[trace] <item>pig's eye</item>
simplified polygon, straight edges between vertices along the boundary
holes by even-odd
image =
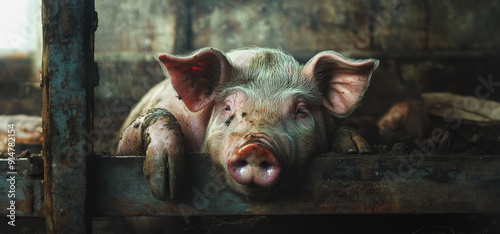
[[[296,112],[297,117],[305,117],[308,113],[307,109],[303,108],[298,108]]]
[[[230,112],[232,110],[231,105],[232,107],[232,102],[230,100],[226,100],[224,104],[223,110],[226,112]]]
[[[300,109],[297,109],[297,114],[307,114],[307,110],[302,108],[298,108]]]
[[[308,112],[307,107],[305,103],[303,102],[299,102],[297,106],[296,113],[296,117],[301,118],[307,117],[309,113],[309,110]]]

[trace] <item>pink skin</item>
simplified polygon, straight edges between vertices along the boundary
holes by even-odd
[[[182,181],[175,181],[171,180],[168,184],[164,177],[167,168],[166,163],[176,165],[168,168],[168,172],[171,178],[175,177],[179,178],[183,177],[184,158],[184,151],[183,147],[176,147],[183,144],[182,132],[178,125],[171,123],[172,119],[158,114],[154,121],[149,122],[150,125],[147,128],[143,125],[147,123],[146,119],[155,114],[150,112],[137,118],[129,127],[125,129],[123,136],[119,143],[118,152],[119,155],[129,155],[144,154],[147,156],[144,163],[144,173],[150,182],[150,186],[154,196],[161,200],[165,200],[167,195],[163,192],[170,186],[170,198],[174,199],[176,195],[175,192],[182,185],[178,184]],[[148,143],[145,149],[143,147],[143,141],[147,141]],[[145,150],[145,152],[140,151]]]
[[[378,65],[378,61],[373,59],[355,61],[346,59],[332,51],[321,52],[310,60],[306,65],[301,66],[290,56],[281,51],[261,48],[238,50],[227,54],[211,48],[205,48],[189,56],[181,57],[165,54],[158,54],[157,58],[169,79],[165,80],[146,95],[132,112],[130,117],[124,125],[128,126],[119,147],[119,152],[137,153],[143,145],[137,131],[130,129],[130,123],[140,114],[152,108],[159,108],[167,110],[176,118],[183,132],[174,134],[179,143],[171,143],[156,139],[152,139],[152,145],[147,147],[146,157],[146,161],[152,162],[148,170],[155,171],[154,167],[165,165],[154,159],[165,160],[175,154],[161,148],[182,148],[187,152],[199,152],[210,154],[215,164],[221,166],[223,175],[231,188],[247,196],[253,196],[255,191],[263,196],[270,188],[280,187],[285,178],[298,173],[309,156],[314,153],[327,152],[332,141],[333,126],[331,116],[344,117],[350,114],[357,105],[368,85],[372,73]],[[246,84],[250,79],[255,85],[233,90],[224,94],[219,93],[241,84]],[[152,138],[162,138],[164,134],[172,133],[150,130]],[[284,87],[289,83],[293,83],[293,87]],[[269,96],[275,94],[275,99],[270,100]],[[256,78],[260,75],[265,78]]]
[[[272,152],[264,145],[255,143],[251,143],[240,148],[236,154],[229,158],[227,165],[229,172],[235,181],[240,184],[245,185],[254,183],[263,187],[269,187],[275,183],[280,173],[280,164]]]
[[[293,142],[294,134],[287,128],[292,125],[300,126],[310,132],[302,132],[303,135],[313,135],[318,132],[313,138],[319,140],[311,144],[320,144],[321,139],[325,139],[324,131],[320,129],[323,124],[315,125],[315,123],[323,123],[321,112],[311,106],[307,106],[304,99],[299,96],[291,96],[280,103],[279,107],[272,103],[267,106],[260,106],[249,101],[246,94],[239,90],[232,93],[215,105],[214,117],[209,124],[206,149],[214,159],[221,164],[227,173],[226,181],[235,190],[245,194],[250,194],[258,190],[255,185],[264,188],[272,187],[280,182],[284,170],[292,170],[303,163],[299,154],[309,154],[300,149],[305,148]],[[230,116],[234,116],[229,126],[224,126]],[[263,119],[261,115],[268,117]],[[265,193],[270,189],[264,189]],[[222,143],[222,150],[219,144]]]

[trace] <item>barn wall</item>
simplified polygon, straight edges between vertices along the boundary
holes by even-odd
[[[170,0],[161,4],[157,1],[127,1],[110,0],[96,2],[96,8],[99,13],[99,28],[96,34],[96,59],[99,63],[101,80],[96,92],[96,125],[103,138],[96,140],[97,149],[112,151],[114,147],[109,147],[111,136],[115,136],[129,109],[155,84],[163,79],[162,71],[152,56],[158,52],[182,53],[211,45],[226,51],[236,48],[251,46],[280,47],[294,55],[300,62],[304,62],[321,50],[336,50],[348,56],[360,58],[373,57],[381,60],[380,67],[376,72],[362,105],[354,114],[353,118],[369,116],[374,121],[382,115],[396,102],[419,97],[422,92],[450,92],[465,95],[475,95],[475,88],[481,84],[477,77],[487,77],[491,74],[494,80],[499,80],[500,69],[497,65],[500,59],[499,1],[472,2],[464,0],[456,1],[366,0],[344,1],[323,0],[312,3],[304,1],[224,0],[194,0],[190,1]],[[500,100],[500,92],[494,92],[490,99]]]
[[[262,0],[199,0],[183,1],[179,0],[159,1],[148,0],[132,1],[105,0],[96,2],[96,9],[99,15],[99,26],[96,34],[95,47],[96,59],[99,64],[100,84],[96,89],[96,127],[94,138],[97,151],[113,151],[112,143],[119,134],[117,131],[130,109],[150,88],[163,79],[163,73],[152,55],[158,52],[183,53],[207,46],[217,47],[225,51],[244,46],[280,47],[294,55],[300,62],[304,62],[321,50],[336,50],[347,56],[359,58],[373,57],[382,60],[361,106],[351,118],[368,118],[375,121],[389,109],[395,102],[418,98],[422,92],[446,92],[475,96],[477,87],[481,84],[479,77],[487,78],[491,75],[493,81],[499,81],[500,43],[500,14],[500,2],[492,0],[473,2],[462,0],[455,1],[367,0],[343,1],[319,0],[312,3],[295,0],[266,1]],[[41,104],[39,82],[39,52],[24,54],[18,54],[0,58],[0,104],[1,114],[18,114],[41,115]],[[499,86],[494,86],[489,99],[500,101]]]

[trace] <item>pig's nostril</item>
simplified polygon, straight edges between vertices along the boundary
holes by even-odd
[[[249,163],[245,160],[241,160],[234,162],[231,166],[234,168],[240,168],[244,167]]]
[[[272,164],[266,161],[265,161],[261,163],[261,167],[267,170],[268,168],[269,170],[271,166],[272,168]]]

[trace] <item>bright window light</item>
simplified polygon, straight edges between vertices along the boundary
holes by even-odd
[[[40,1],[32,0],[16,0],[14,1],[2,1],[0,4],[0,26],[0,55],[4,55],[17,52],[30,52],[35,51],[39,48],[39,44],[41,36],[41,24]]]

